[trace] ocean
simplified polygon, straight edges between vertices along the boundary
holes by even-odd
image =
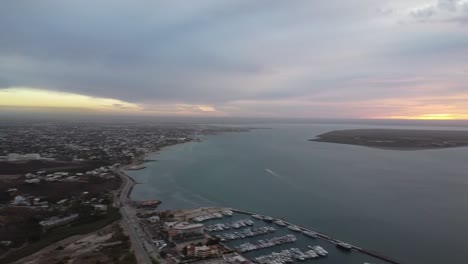
[[[185,208],[216,205],[236,208],[282,218],[296,224],[305,226],[359,246],[377,251],[406,263],[434,264],[449,263],[468,264],[468,148],[406,151],[381,149],[358,146],[306,141],[320,134],[337,129],[378,128],[366,125],[297,124],[281,125],[264,125],[271,129],[257,129],[250,132],[232,133],[202,137],[202,142],[193,142],[169,147],[147,158],[155,161],[146,163],[146,169],[128,172],[139,184],[134,187],[132,199],[158,199],[163,201],[162,208]],[[428,129],[432,127],[413,127],[377,126],[381,128]],[[360,258],[341,263],[363,263]]]

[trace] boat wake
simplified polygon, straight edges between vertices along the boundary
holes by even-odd
[[[284,178],[278,174],[270,169],[265,169],[265,171],[277,178],[280,179]]]

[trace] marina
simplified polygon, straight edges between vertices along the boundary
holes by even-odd
[[[242,220],[238,220],[232,223],[222,223],[206,226],[205,229],[206,230],[210,232],[220,231],[234,229],[232,228],[237,229],[248,226],[252,226],[254,223],[254,222],[248,219],[240,219]]]
[[[226,233],[214,236],[217,238],[221,240],[221,241],[232,240],[242,239],[252,237],[263,235],[275,232],[275,228],[271,227],[268,227],[264,226],[266,227],[254,228],[246,228],[238,232],[230,233]]]
[[[259,240],[253,243],[249,242],[247,242],[236,247],[237,251],[238,250],[242,253],[250,251],[272,247],[288,243],[292,243],[296,241],[297,240],[295,236],[293,235],[285,235],[285,236],[270,238],[272,239],[260,240]]]
[[[211,236],[220,240],[225,246],[234,250],[253,261],[264,264],[280,264],[313,261],[324,258],[335,263],[334,259],[362,259],[362,255],[368,256],[365,260],[355,263],[388,263],[399,264],[401,263],[374,252],[350,244],[321,233],[293,224],[282,219],[277,218],[234,209],[228,209],[233,213],[228,215],[213,213],[204,213],[193,218],[193,222],[205,222],[205,229]],[[253,239],[258,236],[262,236],[262,239]]]
[[[255,261],[262,264],[279,264],[292,263],[296,260],[297,261],[303,261],[311,259],[314,259],[327,256],[329,253],[320,246],[309,246],[310,249],[303,250],[296,248],[285,249],[279,252],[273,252],[270,254],[260,256],[255,258]]]

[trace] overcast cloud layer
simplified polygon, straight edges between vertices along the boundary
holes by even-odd
[[[16,0],[0,2],[0,88],[25,87],[74,93],[82,95],[115,99],[137,105],[144,111],[174,114],[181,108],[211,114],[238,116],[353,117],[388,117],[433,114],[468,114],[468,1],[462,0],[384,0],[268,1],[260,0],[130,1],[53,1],[45,0],[37,1]]]

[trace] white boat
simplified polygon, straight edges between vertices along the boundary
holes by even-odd
[[[280,226],[286,226],[286,225],[283,221],[279,220],[276,220],[274,223]]]
[[[230,210],[224,210],[226,211],[222,211],[221,213],[226,216],[232,216],[233,214],[234,213]]]
[[[341,249],[345,250],[350,251],[352,250],[352,246],[350,244],[343,242],[339,242],[341,243],[337,243],[336,246]]]
[[[215,218],[219,218],[217,219],[223,218],[223,215],[219,213],[214,213],[212,214]]]
[[[311,257],[312,258],[317,258],[320,256],[316,254],[314,250],[311,249],[305,252],[305,253]]]
[[[263,216],[256,214],[255,215],[251,215],[253,216],[251,217],[262,220],[265,218]]]
[[[318,237],[316,233],[308,231],[303,231],[303,234],[309,237],[316,238]]]
[[[300,228],[294,225],[291,225],[287,227],[289,229],[296,232],[300,232],[302,230]]]
[[[320,246],[316,245],[318,246],[309,246],[309,248],[313,249],[315,253],[319,255],[320,256],[327,256],[328,254],[328,252]]]
[[[265,216],[264,218],[263,216],[263,220],[267,222],[272,222],[273,220],[273,218],[269,216]]]

